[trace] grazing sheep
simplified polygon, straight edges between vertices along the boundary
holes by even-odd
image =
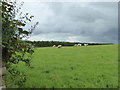
[[[76,46],[77,46],[77,44],[73,45]]]
[[[79,46],[83,46],[80,44],[76,45]]]
[[[88,46],[88,44],[84,44],[84,46]]]
[[[56,45],[51,46],[54,47],[56,47]]]
[[[62,46],[63,45],[58,45],[57,48],[61,48]]]

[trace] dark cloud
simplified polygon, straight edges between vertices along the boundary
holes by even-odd
[[[118,38],[118,33],[117,29],[118,25],[117,26],[118,20],[118,13],[117,8],[118,10],[117,1],[116,3],[114,2],[88,2],[90,3],[83,2],[85,3],[77,2],[73,3],[72,1],[71,3],[65,2],[67,3],[59,2],[51,2],[47,3],[41,3],[35,4],[36,5],[36,10],[31,12],[34,13],[35,19],[36,20],[40,22],[39,26],[37,28],[33,33],[33,36],[29,39],[32,40],[51,40],[70,41],[91,42],[106,42],[115,43],[118,41],[117,36]],[[34,7],[30,8],[32,7],[28,4],[27,8],[28,6],[31,10]],[[32,3],[33,5],[34,5],[34,3]]]

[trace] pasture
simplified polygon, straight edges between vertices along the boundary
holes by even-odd
[[[60,48],[50,47],[39,48],[35,48],[35,53],[34,53],[32,58],[31,65],[34,68],[29,68],[22,63],[19,63],[18,69],[23,72],[27,75],[27,80],[24,86],[22,87],[29,88],[114,88],[118,87],[118,49],[117,45],[97,45],[99,46],[94,46],[72,47],[64,47]],[[6,78],[8,87],[17,87],[17,86],[12,84],[13,80],[12,82],[9,78]]]

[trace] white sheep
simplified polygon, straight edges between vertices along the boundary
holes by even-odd
[[[77,44],[73,45],[76,46],[77,46]]]
[[[88,44],[84,44],[84,46],[88,46]]]
[[[77,46],[83,46],[81,44],[77,44]]]
[[[61,48],[62,46],[63,45],[58,45],[57,48]]]
[[[56,45],[51,46],[54,47],[56,47]]]

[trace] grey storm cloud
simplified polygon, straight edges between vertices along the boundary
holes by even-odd
[[[30,36],[30,40],[47,40],[66,41],[70,41],[89,42],[102,42],[117,43],[118,39],[117,36],[118,38],[118,6],[117,2],[83,2],[85,3],[77,2],[53,2],[41,3],[42,2],[35,4],[35,7],[35,8],[30,6],[33,5],[34,5],[34,3],[30,4],[29,3],[25,4],[27,6],[22,8],[24,9],[22,10],[25,11],[24,8],[28,7],[30,9],[34,11],[28,11],[35,16],[35,20],[40,22],[40,23],[34,31],[31,37]],[[35,10],[35,11],[33,10],[34,8]]]

